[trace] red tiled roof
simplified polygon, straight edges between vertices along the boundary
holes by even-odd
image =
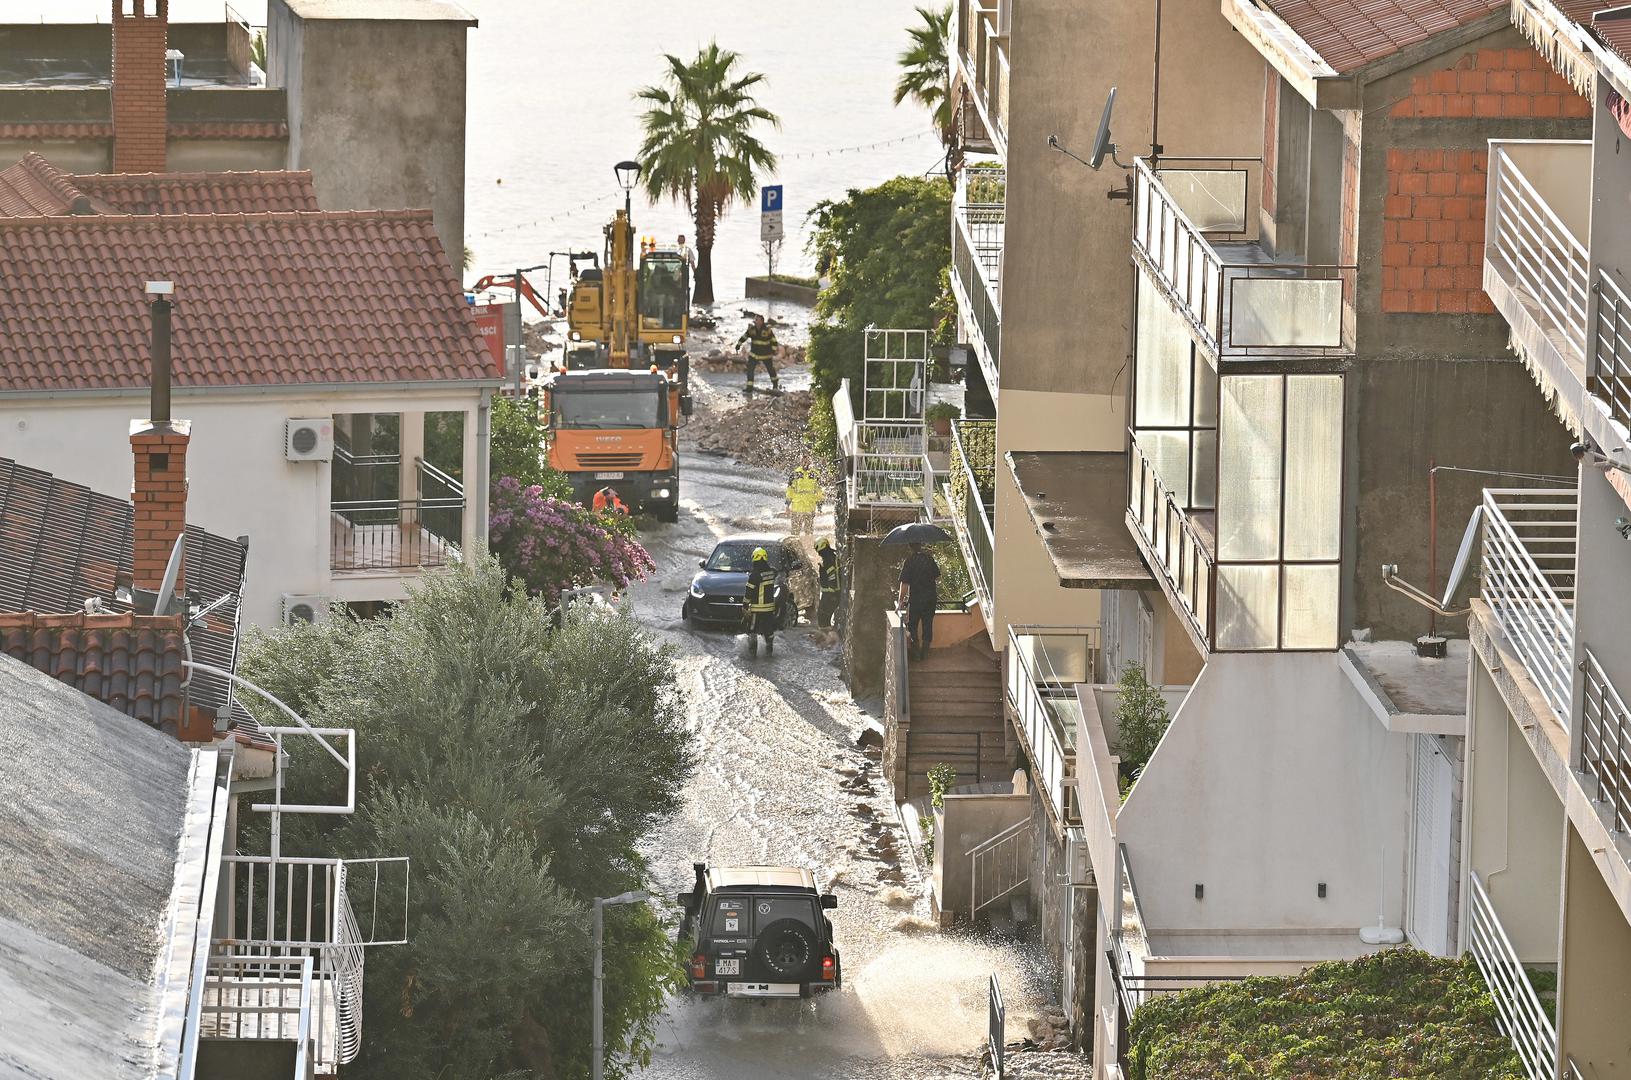
[[[74,183],[72,177],[58,169],[38,154],[30,153],[14,165],[0,171],[0,216],[50,216],[91,211],[90,201]]]
[[[174,378],[178,386],[353,384],[447,380],[500,380],[503,374],[480,338],[458,278],[441,247],[429,211],[351,211],[318,213],[0,218],[0,278],[7,286],[7,304],[0,311],[0,337],[7,341],[0,392],[147,387],[149,318],[142,285],[149,279],[175,281]]]
[[[283,139],[288,137],[288,125],[284,120],[264,121],[170,121],[167,125],[167,137],[179,139]],[[48,121],[12,121],[0,124],[0,139],[50,139],[65,140],[110,139],[114,135],[111,121],[66,122]]]
[[[0,651],[21,661],[142,722],[176,735],[187,699],[182,684],[185,680],[182,616],[139,616],[131,614],[44,614],[0,612]]]
[[[320,210],[309,171],[264,171],[254,172],[129,174],[77,174],[71,177],[74,186],[104,205],[97,208],[107,212],[142,215],[165,214],[195,214],[282,213]]]
[[[1508,0],[1262,0],[1311,48],[1338,73],[1346,74],[1436,34],[1468,23],[1508,6]]]
[[[15,121],[0,123],[0,139],[46,139],[73,140],[111,138],[113,133],[111,121],[85,122],[49,122]]]

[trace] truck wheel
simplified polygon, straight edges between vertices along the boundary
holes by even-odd
[[[666,523],[677,523],[679,516],[677,498],[675,501],[659,506],[656,511],[656,517],[658,521]]]

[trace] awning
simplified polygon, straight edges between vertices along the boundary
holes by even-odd
[[[1155,582],[1125,524],[1128,457],[1124,452],[1063,451],[1045,452],[1011,452],[1004,454],[1034,527],[1055,567],[1061,585],[1074,588],[1154,588]]]

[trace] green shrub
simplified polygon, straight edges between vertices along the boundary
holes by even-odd
[[[1165,700],[1159,689],[1148,682],[1142,665],[1135,662],[1127,664],[1118,682],[1119,700],[1116,712],[1119,728],[1117,746],[1121,759],[1121,767],[1128,777],[1136,778],[1150,758],[1170,723]]]
[[[943,796],[956,784],[957,774],[954,768],[942,762],[930,768],[927,773],[930,786],[932,806],[937,809],[943,808]]]
[[[1321,963],[1294,977],[1262,977],[1212,985],[1158,997],[1136,1010],[1129,1027],[1129,1080],[1214,1080],[1221,1077],[1356,1079],[1431,1078],[1435,1080],[1519,1080],[1525,1075],[1508,1039],[1498,1030],[1496,1009],[1472,959],[1446,960],[1409,948],[1391,949],[1355,960]]]
[[[932,422],[939,420],[954,420],[961,417],[961,409],[954,403],[942,401],[937,401],[928,406],[925,412],[925,419]]]

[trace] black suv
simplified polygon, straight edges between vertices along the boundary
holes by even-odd
[[[684,912],[678,937],[691,954],[687,970],[690,991],[696,994],[767,998],[799,998],[842,988],[841,958],[825,911],[836,907],[836,895],[820,892],[809,870],[777,867],[710,867],[697,862],[695,889],[677,897]]]

